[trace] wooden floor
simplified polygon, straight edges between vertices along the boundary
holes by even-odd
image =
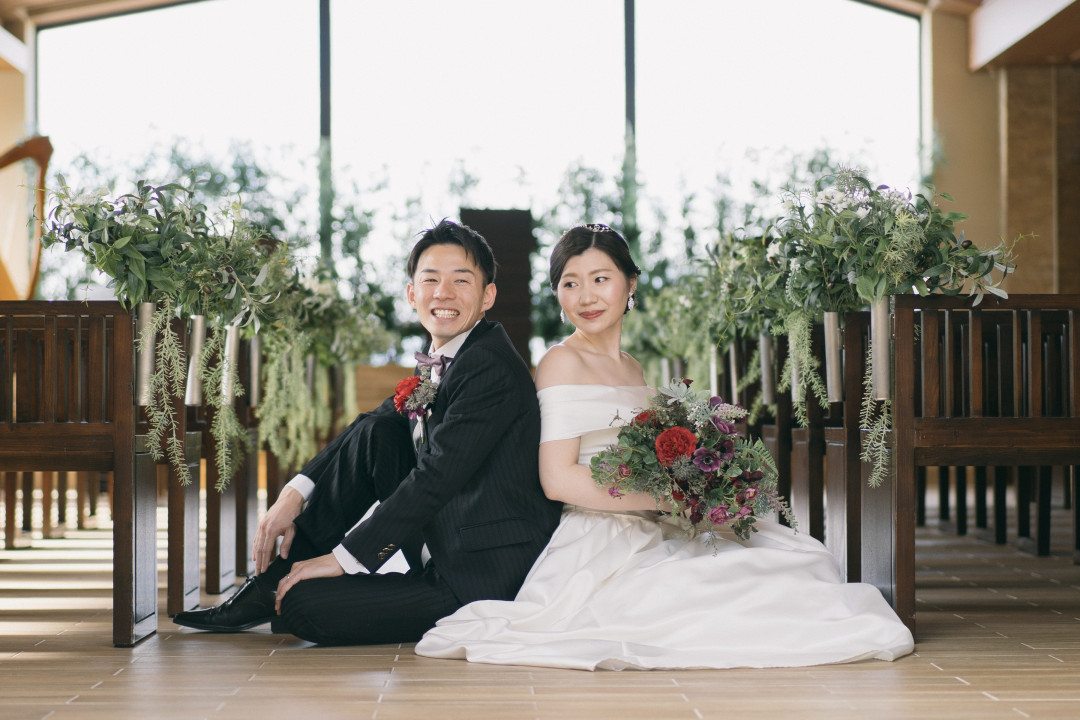
[[[1055,516],[1054,555],[1038,559],[1014,549],[924,529],[918,530],[918,632],[916,653],[891,664],[879,661],[803,669],[652,672],[596,672],[489,666],[416,657],[410,645],[321,649],[290,637],[261,632],[225,636],[182,631],[163,616],[156,634],[131,650],[111,647],[111,539],[107,528],[68,532],[64,539],[23,538],[24,549],[0,552],[0,716],[3,720],[89,718],[379,718],[481,719],[486,718],[755,719],[938,718],[984,720],[999,718],[1080,718],[1080,570],[1067,552],[1070,524],[1063,510]]]

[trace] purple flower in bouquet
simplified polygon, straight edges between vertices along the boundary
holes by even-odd
[[[613,498],[618,499],[624,496],[620,488],[616,485],[612,485],[608,490],[608,494]]]
[[[702,447],[695,450],[692,456],[692,460],[695,466],[703,472],[708,473],[715,472],[720,468],[722,461],[720,456],[712,450],[707,448]]]
[[[740,492],[737,498],[741,502],[745,503],[753,501],[756,497],[759,491],[754,487],[750,487]]]
[[[631,469],[625,463],[621,463],[617,469],[617,473],[620,478],[627,478],[631,477],[632,473]]]
[[[711,421],[718,431],[727,435],[734,435],[736,432],[736,427],[734,423],[728,422],[715,417],[712,417]]]
[[[728,505],[718,505],[711,508],[708,512],[707,516],[711,523],[715,525],[722,525],[730,521],[731,518],[728,512]]]
[[[714,449],[719,455],[721,460],[727,460],[734,457],[734,442],[730,439],[724,439],[718,443]]]
[[[710,407],[714,412],[711,422],[719,432],[729,435],[734,435],[736,432],[736,426],[724,408],[730,409],[721,396],[713,396],[709,402]]]

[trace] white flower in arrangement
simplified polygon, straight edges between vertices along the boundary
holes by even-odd
[[[96,204],[110,194],[108,188],[100,187],[92,191],[83,192],[72,201],[72,205],[81,205],[86,206]]]
[[[132,212],[124,212],[116,218],[116,222],[120,225],[125,226],[133,226],[137,224],[138,220],[138,216]]]
[[[856,285],[857,279],[857,274],[855,270],[851,270],[846,274],[846,278],[847,282],[851,285]]]
[[[829,205],[834,206],[840,204],[846,204],[846,197],[843,192],[833,187],[828,187],[818,192],[814,199],[817,205]]]
[[[864,219],[868,216],[870,212],[870,208],[864,205],[858,208],[855,213],[859,219]]]
[[[912,196],[909,188],[902,191],[898,191],[889,187],[883,194],[885,202],[893,214],[898,214],[910,209]]]
[[[782,251],[780,242],[771,242],[766,250],[766,259],[770,261],[775,261],[781,254]]]

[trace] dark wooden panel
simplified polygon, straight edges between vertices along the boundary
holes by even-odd
[[[533,234],[531,213],[526,210],[494,210],[461,208],[461,222],[483,235],[492,248],[498,265],[496,283],[498,290],[494,306],[485,314],[488,319],[503,324],[515,348],[526,362],[530,362],[529,342],[532,336],[531,308],[532,297],[529,285],[532,275],[531,257],[536,249],[536,241]]]

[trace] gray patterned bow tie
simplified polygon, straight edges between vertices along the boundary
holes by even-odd
[[[419,368],[427,367],[431,368],[434,373],[436,370],[441,377],[444,373],[452,358],[441,355],[435,356],[431,356],[422,352],[416,352],[415,357]]]

